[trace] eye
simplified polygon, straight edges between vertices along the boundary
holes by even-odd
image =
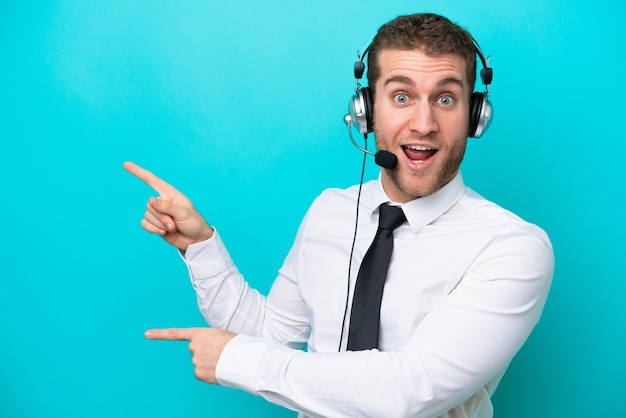
[[[454,102],[454,100],[451,96],[447,95],[442,95],[444,96],[440,96],[437,101],[438,103],[444,106],[449,106],[453,104]]]
[[[408,95],[404,93],[399,93],[394,95],[394,99],[396,103],[400,104],[404,104],[408,103],[409,99]]]

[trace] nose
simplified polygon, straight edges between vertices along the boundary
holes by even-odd
[[[426,136],[438,130],[438,125],[431,104],[426,101],[420,101],[415,103],[414,107],[410,113],[409,128],[421,136]]]

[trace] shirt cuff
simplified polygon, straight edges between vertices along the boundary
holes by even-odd
[[[191,276],[195,279],[200,279],[209,277],[213,277],[231,267],[233,262],[216,228],[212,237],[204,241],[189,245],[185,252],[178,252],[189,269]]]
[[[268,342],[260,339],[240,334],[233,338],[225,347],[220,356],[216,369],[216,378],[219,384],[226,387],[240,389],[256,395],[259,389],[257,376],[258,372],[258,366],[264,354],[268,347]]]

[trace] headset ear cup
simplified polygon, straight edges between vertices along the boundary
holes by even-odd
[[[368,87],[363,87],[361,90],[364,102],[364,110],[367,126],[367,131],[361,133],[365,134],[368,133],[373,132],[374,119],[373,118],[373,103],[371,89]]]
[[[477,129],[479,124],[484,98],[484,94],[477,92],[473,92],[471,97],[470,110],[470,121],[469,126],[468,137],[477,137]],[[478,132],[479,136],[483,132]]]
[[[348,112],[344,120],[348,126],[355,126],[360,134],[366,134],[368,128],[367,124],[366,107],[366,103],[362,89],[358,89],[349,101]]]
[[[364,87],[357,90],[356,94],[351,99],[349,103],[349,108],[348,115],[346,115],[349,125],[357,127],[359,133],[364,134],[364,135],[373,131],[373,116],[372,112],[373,106],[370,89],[368,87]]]

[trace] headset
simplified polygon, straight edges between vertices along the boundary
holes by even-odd
[[[350,100],[348,108],[348,114],[344,117],[344,121],[348,127],[355,126],[361,134],[366,135],[373,131],[373,99],[370,87],[361,87],[359,80],[362,78],[365,68],[364,59],[370,48],[373,38],[365,47],[363,54],[358,54],[358,60],[354,66],[354,74],[356,81],[356,93]],[[491,121],[493,112],[491,103],[488,99],[489,87],[492,81],[493,75],[493,71],[489,64],[489,57],[485,57],[479,45],[476,40],[472,38],[474,49],[477,56],[481,62],[482,66],[480,73],[481,80],[485,87],[485,92],[473,92],[471,97],[470,110],[470,121],[468,133],[468,137],[479,138],[487,129]]]
[[[358,54],[358,60],[354,66],[354,73],[356,81],[355,95],[350,99],[348,113],[343,117],[347,128],[349,137],[356,148],[364,152],[363,163],[358,191],[356,208],[355,227],[348,267],[348,274],[346,298],[340,335],[338,351],[341,351],[345,328],[349,302],[352,262],[357,233],[361,192],[364,176],[366,155],[374,155],[376,164],[385,169],[390,170],[395,168],[397,164],[397,156],[386,150],[380,150],[375,153],[367,149],[367,134],[373,132],[373,103],[371,89],[367,87],[361,87],[359,80],[362,78],[365,68],[364,59],[370,48],[373,38],[365,46],[363,54]],[[489,66],[489,58],[485,59],[478,43],[472,37],[472,43],[476,54],[482,64],[480,75],[482,82],[485,86],[485,92],[472,92],[470,107],[470,122],[468,132],[468,137],[478,138],[487,130],[492,118],[492,106],[488,98],[488,90],[493,77],[493,70]],[[365,143],[363,148],[354,140],[351,130],[352,126],[356,127],[360,133],[364,135]]]

